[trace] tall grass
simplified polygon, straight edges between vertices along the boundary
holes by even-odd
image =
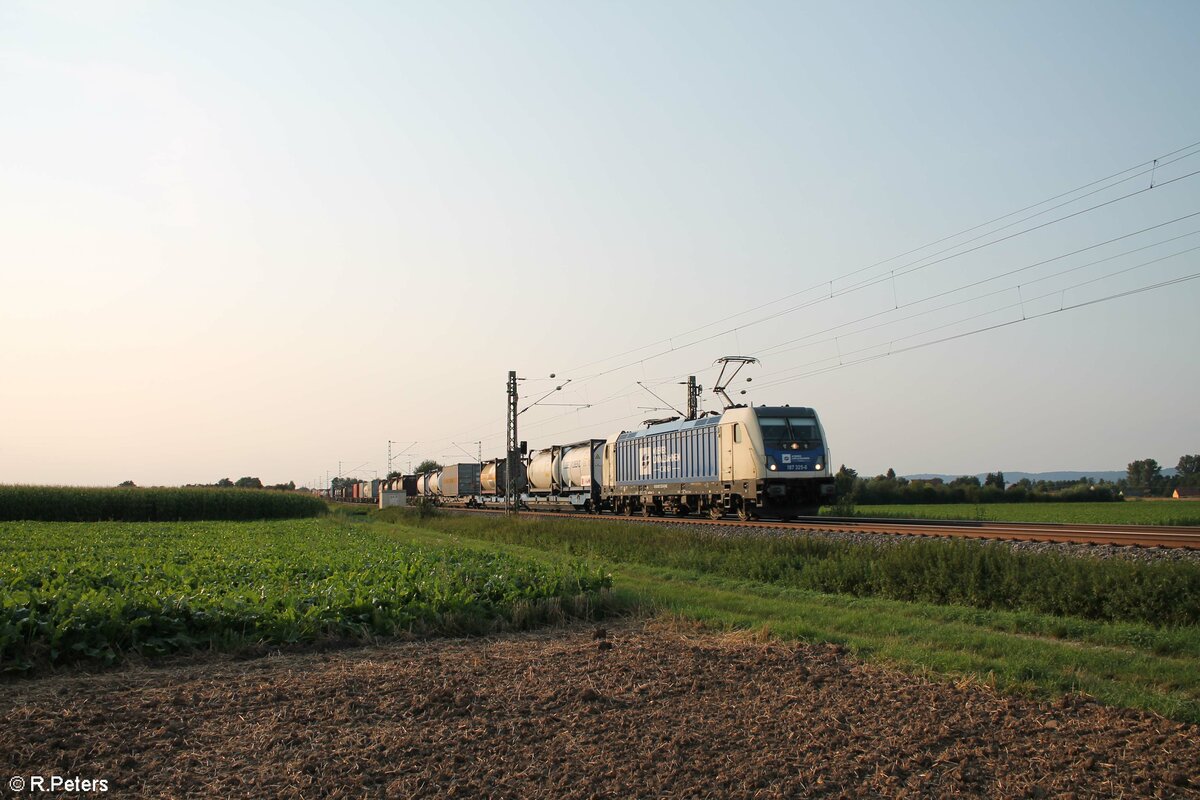
[[[250,520],[313,517],[327,512],[327,504],[314,496],[297,493],[247,489],[169,488],[99,488],[11,485],[0,485],[0,521],[40,521],[73,522],[114,521],[143,522],[212,520]]]
[[[1109,621],[1136,621],[1159,626],[1200,624],[1200,565],[1186,562],[1134,562],[1118,559],[1091,559],[1016,550],[1003,544],[968,541],[911,541],[899,546],[881,546],[805,536],[758,536],[718,537],[704,532],[631,523],[485,517],[445,514],[418,522],[421,526],[480,539],[556,551],[587,558],[687,570],[787,587],[850,595],[1033,612]],[[380,519],[411,522],[401,509],[378,511]]]

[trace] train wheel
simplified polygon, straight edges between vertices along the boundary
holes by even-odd
[[[713,505],[709,507],[708,512],[710,519],[715,520],[720,520],[724,514],[723,508],[719,505]]]
[[[752,520],[754,517],[752,510],[744,505],[741,505],[737,510],[737,518],[743,522]]]
[[[634,516],[634,506],[632,501],[627,501],[622,505],[621,512],[626,516]]]
[[[642,516],[645,517],[650,517],[654,514],[654,510],[652,506],[648,504],[643,504],[641,508]]]

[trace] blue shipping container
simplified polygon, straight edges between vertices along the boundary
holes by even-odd
[[[718,428],[721,417],[713,416],[697,420],[679,421],[653,426],[645,430],[625,433],[618,437],[615,449],[616,482],[618,486],[635,486],[669,482],[679,483],[717,480],[719,460]]]

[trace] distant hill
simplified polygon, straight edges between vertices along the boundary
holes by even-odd
[[[1125,478],[1127,474],[1125,470],[1115,471],[1098,470],[1094,471],[1064,471],[1042,472],[1035,473],[1003,470],[1006,483],[1011,484],[1026,478],[1034,482],[1041,480],[1054,481],[1078,480],[1085,477],[1113,482]],[[957,475],[927,473],[922,473],[902,476],[910,480],[940,478],[947,482],[961,476]],[[1162,474],[1166,477],[1171,477],[1177,471],[1173,468],[1162,469]],[[976,474],[981,482],[985,479],[987,472]]]

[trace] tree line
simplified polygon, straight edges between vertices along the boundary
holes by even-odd
[[[1184,455],[1180,458],[1174,476],[1163,476],[1161,467],[1155,459],[1146,459],[1130,462],[1127,467],[1127,476],[1120,484],[1123,491],[1130,495],[1167,497],[1172,495],[1176,489],[1200,489],[1200,454]]]
[[[282,491],[296,491],[296,486],[293,481],[265,486],[259,477],[244,476],[234,481],[228,478],[223,478],[212,484],[188,484],[183,488],[239,488],[262,489]],[[136,488],[135,481],[128,480],[118,484],[118,488]]]
[[[1077,480],[1052,481],[1024,479],[1008,484],[1002,471],[987,473],[983,481],[972,474],[946,481],[940,478],[912,479],[898,477],[893,469],[873,477],[863,477],[855,470],[843,464],[835,476],[837,495],[841,503],[864,504],[1006,503],[1011,502],[1095,502],[1120,501],[1129,496],[1171,496],[1176,488],[1200,488],[1200,455],[1186,455],[1180,459],[1174,476],[1163,476],[1161,468],[1153,458],[1135,461],[1128,464],[1126,477],[1115,482],[1084,477]]]

